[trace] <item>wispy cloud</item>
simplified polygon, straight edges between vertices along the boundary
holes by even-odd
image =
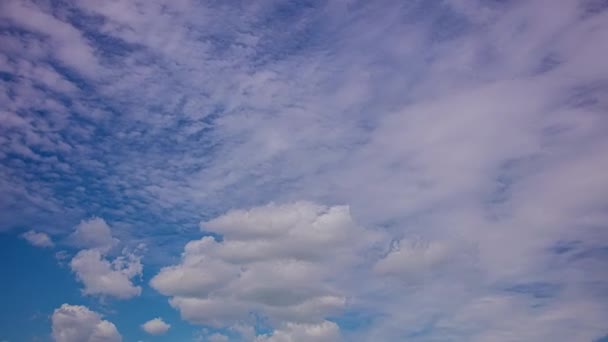
[[[31,230],[22,234],[21,236],[31,244],[34,246],[47,248],[48,247],[53,247],[54,245],[53,241],[51,239],[48,235],[48,234],[41,232],[37,232],[33,230]]]

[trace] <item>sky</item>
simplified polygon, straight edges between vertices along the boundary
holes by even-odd
[[[608,2],[601,0],[400,0],[253,1],[147,0],[0,0],[0,341],[110,342],[167,341],[217,342],[536,341],[608,341],[608,89]]]

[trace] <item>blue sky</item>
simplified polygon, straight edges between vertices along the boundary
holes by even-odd
[[[0,341],[256,341],[601,341],[608,336],[608,211],[608,65],[607,61],[608,12],[605,2],[594,0],[477,1],[473,0],[403,1],[316,1],[10,0],[0,2],[0,318]]]

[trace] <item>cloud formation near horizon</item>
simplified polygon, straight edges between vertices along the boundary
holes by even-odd
[[[8,0],[0,4],[0,232],[41,248],[26,253],[7,247],[7,271],[48,253],[60,255],[69,267],[53,269],[41,261],[42,275],[62,271],[73,284],[54,276],[49,282],[67,290],[57,300],[38,300],[39,306],[15,307],[14,322],[42,311],[54,319],[35,333],[68,342],[67,330],[84,340],[103,335],[108,340],[139,340],[151,331],[172,340],[249,341],[438,341],[596,341],[608,335],[607,321],[608,201],[608,72],[607,55],[608,7],[602,0],[487,1],[483,0],[405,1],[240,1],[202,2],[187,0],[46,1]],[[7,320],[0,339],[23,340],[35,338]],[[14,298],[26,296],[25,276],[8,283]],[[164,317],[172,329],[153,320],[139,327],[151,317]],[[60,305],[74,300],[69,291],[86,306]],[[87,307],[111,315],[111,323]]]

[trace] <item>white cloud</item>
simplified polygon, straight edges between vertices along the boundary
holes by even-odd
[[[353,218],[364,227],[380,227],[399,244],[376,263],[376,255],[343,253],[332,240],[315,242],[303,223],[291,237],[281,226],[299,223],[296,211],[236,211],[203,225],[226,236],[226,240],[203,239],[189,243],[181,262],[162,271],[153,282],[191,322],[223,324],[244,320],[242,313],[252,309],[274,318],[273,327],[284,329],[283,320],[317,319],[296,324],[316,324],[327,315],[322,306],[341,308],[344,298],[353,311],[373,318],[357,338],[375,341],[411,340],[591,340],[605,332],[596,321],[607,321],[607,313],[594,305],[605,291],[606,199],[608,76],[607,49],[608,11],[600,0],[480,1],[476,0],[355,2],[333,1],[285,11],[284,2],[253,2],[236,7],[189,1],[106,1],[50,2],[10,1],[0,3],[0,17],[18,28],[0,36],[0,66],[13,80],[0,83],[0,103],[7,104],[0,114],[0,194],[0,222],[14,222],[46,213],[87,212],[108,212],[122,222],[137,222],[137,234],[149,240],[149,248],[163,265],[183,238],[157,234],[156,227],[192,221],[205,207],[205,214],[298,200],[348,204]],[[84,69],[98,59],[101,76],[76,87],[56,65]],[[504,294],[520,285],[543,284],[557,289],[541,302],[531,293]],[[266,285],[282,269],[293,270],[277,281],[276,298],[243,282]],[[101,20],[78,20],[81,11]],[[354,245],[366,243],[355,236],[347,239]],[[439,323],[450,329],[431,329]],[[303,301],[296,311],[294,299]],[[99,104],[118,114],[106,113]]]
[[[391,274],[398,274],[402,273],[409,274],[417,274],[428,270],[443,262],[447,261],[450,256],[448,249],[444,244],[434,242],[430,243],[411,243],[404,246],[400,243],[393,248],[387,256],[376,264],[376,268],[380,273]]]
[[[143,330],[149,334],[154,335],[160,335],[165,333],[170,329],[171,325],[165,322],[159,317],[160,318],[155,318],[149,321],[148,321],[141,326]]]
[[[377,275],[395,277],[407,283],[414,283],[435,278],[437,275],[458,274],[466,270],[470,270],[477,257],[475,249],[471,246],[464,245],[459,241],[445,241],[435,240],[431,241],[417,240],[410,241],[403,240],[394,242],[390,249],[389,253],[375,264],[373,269]]]
[[[543,341],[547,340],[556,341],[596,341],[605,331],[604,323],[601,317],[605,317],[605,310],[597,303],[585,301],[564,299],[558,302],[539,305],[530,305],[529,299],[511,295],[495,295],[479,296],[459,308],[454,315],[441,319],[436,322],[438,329],[447,331],[454,336],[468,336],[468,340],[476,342],[489,341]],[[580,315],[585,315],[586,319],[572,319]],[[484,328],[480,330],[477,324],[483,324]]]
[[[68,238],[74,245],[85,248],[77,253],[70,262],[70,266],[79,281],[84,284],[83,294],[92,295],[110,296],[122,299],[127,299],[141,294],[141,287],[133,284],[133,278],[142,275],[143,269],[141,262],[141,256],[126,249],[122,249],[122,254],[112,260],[106,254],[119,243],[118,239],[114,238],[110,228],[103,219],[95,217],[90,219],[82,221]],[[145,244],[139,244],[136,250],[140,252],[141,248],[145,248]]]
[[[64,304],[61,307],[56,309],[51,317],[52,323],[52,336],[55,342],[118,342],[122,341],[122,337],[113,323],[102,319],[101,315],[91,310],[84,306]]]
[[[61,20],[51,14],[46,12],[36,4],[26,1],[13,1],[9,2],[3,2],[0,8],[0,17],[11,22],[20,27],[45,36],[49,38],[50,43],[50,47],[47,52],[57,59],[84,75],[90,76],[94,74],[98,66],[97,61],[93,49],[83,36],[82,32],[67,22]]]
[[[207,341],[210,342],[228,342],[229,340],[229,338],[225,335],[219,333],[215,333],[211,335],[207,338]]]
[[[139,257],[131,253],[123,252],[123,255],[119,256],[112,261],[108,261],[99,250],[93,249],[81,251],[75,255],[70,264],[72,270],[84,285],[83,293],[89,295],[105,295],[125,299],[139,295],[141,292],[141,287],[133,284],[132,279],[137,276],[141,276],[143,268]]]
[[[69,240],[76,246],[82,248],[95,248],[103,251],[107,251],[118,243],[118,239],[112,237],[112,233],[110,228],[103,218],[94,217],[89,219],[81,221],[75,228],[74,232],[69,236]]]
[[[300,341],[315,342],[334,342],[341,341],[340,331],[338,326],[334,322],[328,321],[324,321],[317,324],[302,324],[288,323],[280,329],[275,330],[272,334],[257,336],[255,340],[257,342],[296,342]]]
[[[45,248],[49,247],[54,247],[54,244],[50,237],[46,233],[33,231],[33,229],[22,234],[21,236],[25,239],[31,244],[38,247],[45,247]]]
[[[348,207],[344,206],[327,207],[308,202],[299,202],[291,204],[278,205],[272,204],[247,210],[235,210],[203,224],[203,228],[212,230],[223,235],[223,241],[218,241],[210,236],[187,243],[180,264],[163,268],[151,281],[151,286],[160,292],[171,297],[170,304],[181,312],[182,317],[192,322],[220,326],[231,326],[250,319],[249,312],[255,312],[269,318],[274,325],[284,322],[313,322],[338,313],[345,307],[349,293],[342,284],[346,282],[342,275],[350,274],[350,270],[365,261],[361,255],[378,243],[380,235],[372,231],[361,228],[351,218]]]

